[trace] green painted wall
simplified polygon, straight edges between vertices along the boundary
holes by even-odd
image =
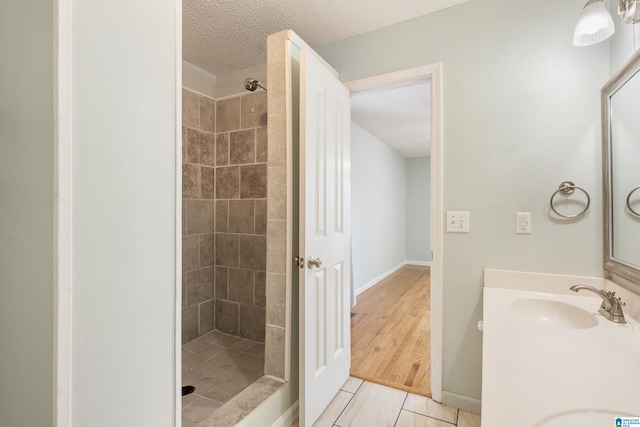
[[[54,216],[54,159],[53,2],[46,0],[3,0],[0,4],[0,126],[0,344],[0,425],[10,427],[31,427],[50,426],[53,415],[53,352]]]
[[[607,43],[581,49],[572,45],[573,30],[583,4],[577,1],[474,0],[439,12],[317,48],[318,52],[339,71],[341,80],[348,81],[437,62],[443,63],[444,145],[444,210],[466,210],[470,212],[470,234],[444,234],[444,360],[443,387],[445,392],[471,399],[480,399],[482,336],[476,326],[482,315],[483,267],[573,275],[602,276],[602,239],[599,90],[609,77],[609,52]],[[588,190],[593,202],[587,216],[577,221],[558,220],[549,212],[549,198],[561,182],[568,179]],[[521,211],[532,212],[533,235],[515,235],[515,213]]]

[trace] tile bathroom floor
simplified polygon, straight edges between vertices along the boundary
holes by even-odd
[[[214,331],[182,346],[182,384],[195,386],[195,392],[182,398],[183,405],[182,412],[182,427],[198,426],[199,422],[209,417],[224,404],[263,375],[264,367],[264,344]]]
[[[480,427],[480,415],[475,414],[440,404],[426,397],[398,390],[388,387],[350,377],[314,425],[314,427],[462,427]],[[299,427],[298,420],[291,427]]]

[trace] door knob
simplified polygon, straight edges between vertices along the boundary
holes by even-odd
[[[309,257],[308,260],[308,266],[309,268],[313,267],[320,268],[322,264],[322,260],[319,258],[315,258]]]

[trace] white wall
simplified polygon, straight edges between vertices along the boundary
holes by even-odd
[[[5,0],[0,3],[0,146],[0,344],[0,425],[15,427],[45,426],[51,424],[53,416],[53,338],[54,276],[53,253],[54,244],[53,215],[54,204],[53,187],[54,144],[53,31],[53,2],[44,0]]]
[[[573,30],[583,4],[579,2],[546,0],[475,0],[433,14],[316,48],[318,52],[339,71],[344,82],[437,62],[443,63],[444,145],[444,210],[469,210],[471,230],[470,234],[445,234],[443,260],[444,358],[443,387],[447,398],[458,396],[457,402],[481,399],[481,334],[475,327],[482,314],[481,296],[483,267],[538,272],[602,277],[602,239],[599,90],[609,77],[609,51],[606,43],[584,48],[572,46]],[[549,212],[548,198],[566,178],[591,192],[592,208],[586,217],[576,221],[557,220]],[[533,235],[515,235],[515,212],[532,212]]]
[[[109,2],[73,1],[73,289],[72,408],[73,426],[109,427],[114,426],[173,426],[177,385],[174,380],[176,365],[175,299],[180,288],[176,281],[176,202],[176,148],[178,143],[176,125],[180,123],[177,94],[180,88],[179,57],[180,5],[171,0],[142,0],[134,2],[118,0]]]
[[[351,169],[352,194],[351,209],[353,268],[354,285],[356,291],[405,261],[406,255],[406,160],[392,149],[360,126],[352,121],[352,142]]]
[[[406,230],[407,260],[411,262],[430,262],[431,241],[430,224],[431,219],[430,186],[431,181],[430,176],[430,157],[420,157],[406,159],[407,190],[406,213],[407,217]]]

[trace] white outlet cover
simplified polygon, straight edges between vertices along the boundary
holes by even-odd
[[[516,234],[531,234],[532,223],[531,216],[531,212],[516,212]]]

